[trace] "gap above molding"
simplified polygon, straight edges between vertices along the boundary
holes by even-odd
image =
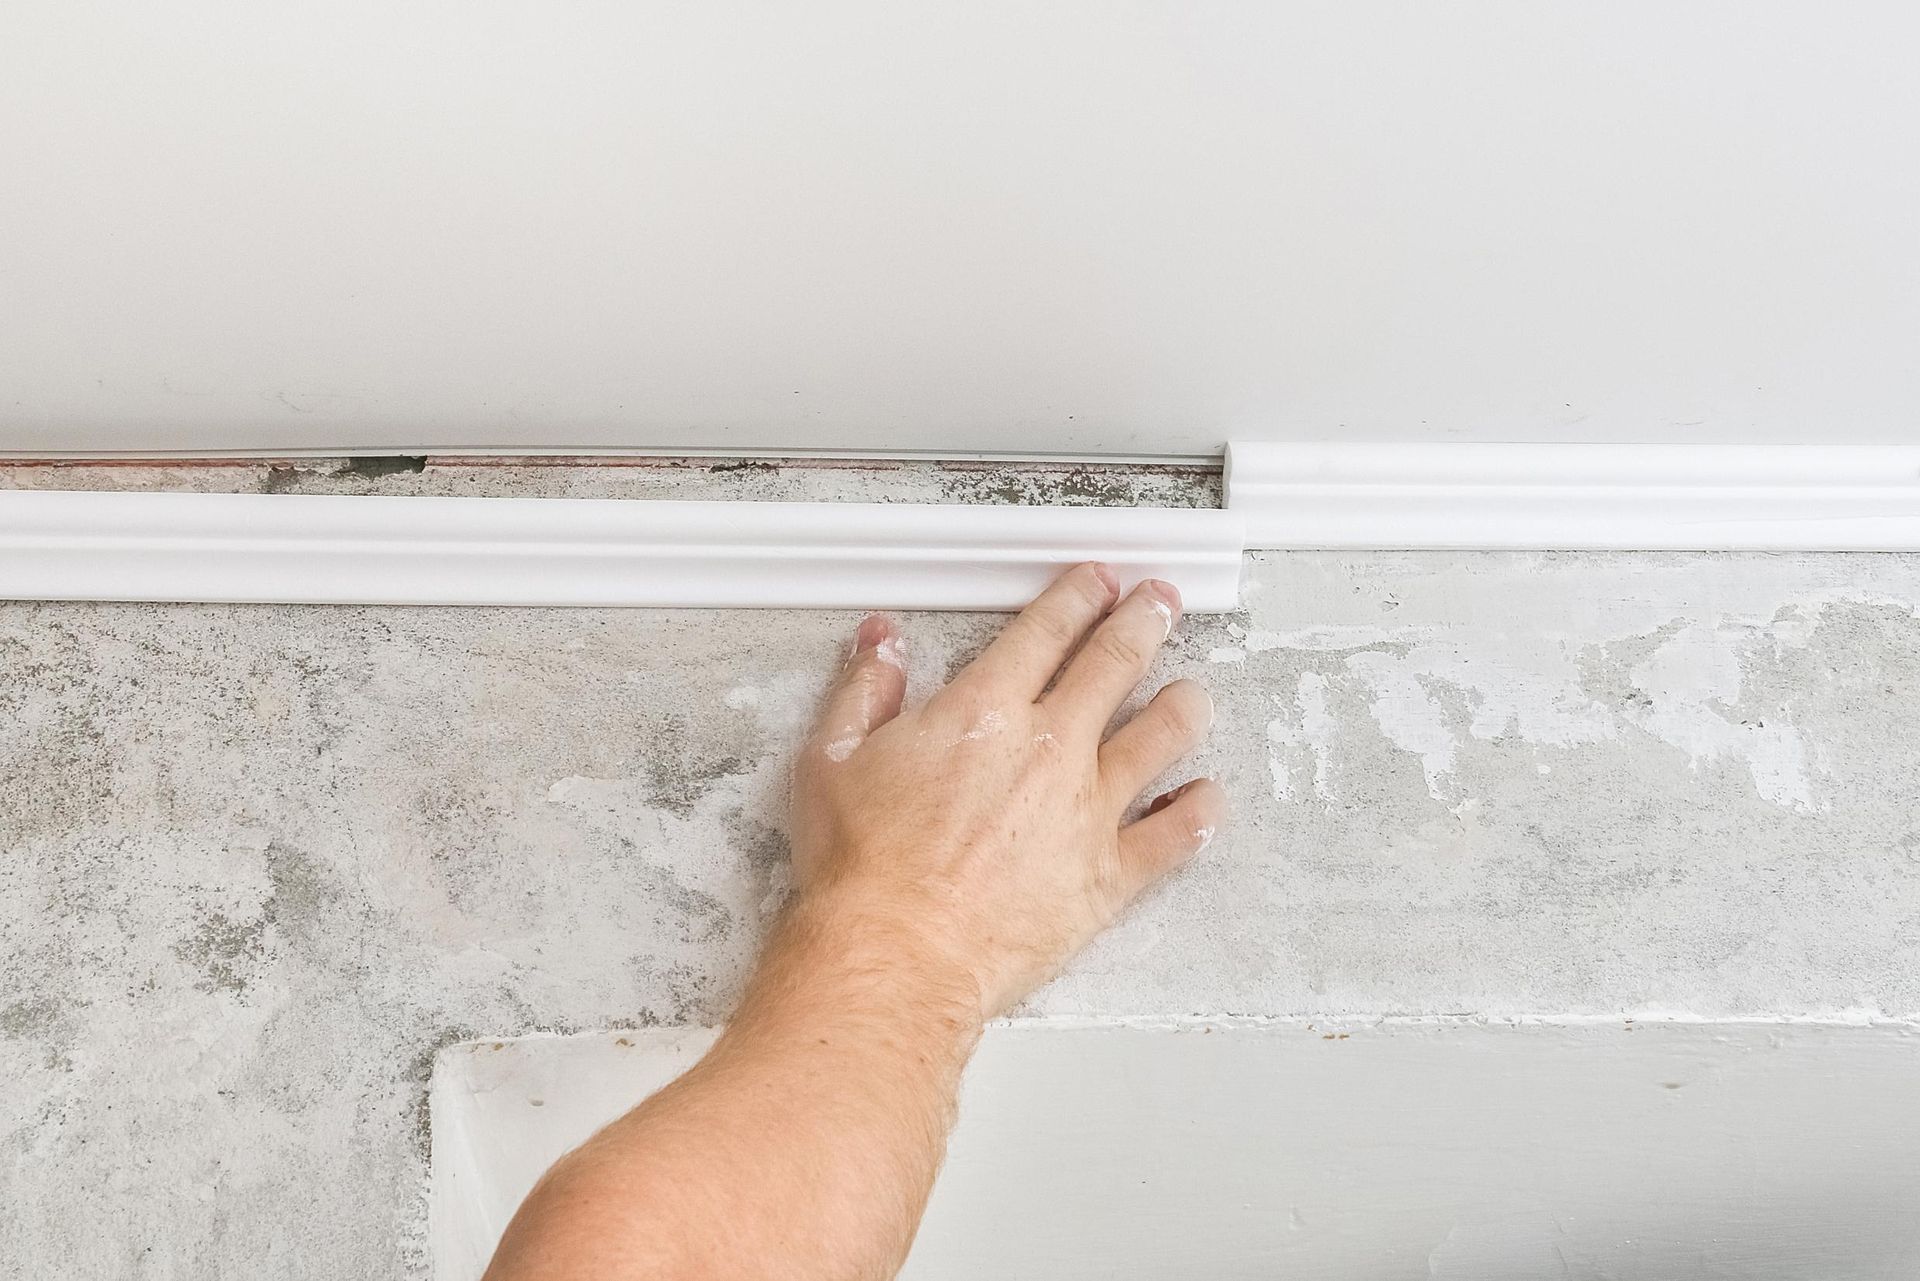
[[[1237,609],[1243,533],[1239,516],[1215,509],[920,504],[0,491],[0,599],[190,602],[1018,610],[1065,565],[1094,559],[1110,564],[1125,586],[1150,576],[1176,584],[1191,614]]]
[[[1228,448],[1226,506],[1246,519],[1248,547],[1347,550],[1874,551],[1920,550],[1920,446],[1737,446],[1447,443],[1234,443]]]

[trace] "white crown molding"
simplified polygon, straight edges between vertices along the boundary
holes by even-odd
[[[1920,446],[1717,446],[1436,443],[1235,443],[1228,449],[1227,507],[1245,518],[1250,548],[1349,549],[1432,549],[1877,551],[1920,550]]]
[[[1126,584],[1148,576],[1174,581],[1194,614],[1236,609],[1242,548],[1920,551],[1920,446],[1640,446],[1448,443],[1234,444],[1228,453],[1227,510],[750,502],[0,491],[0,598],[390,604],[954,609],[1015,610],[1065,565],[1088,559],[1110,563]]]
[[[1189,613],[1237,609],[1243,535],[1238,515],[1218,510],[876,504],[0,491],[0,599],[481,605],[853,608],[1007,610],[1021,607],[1065,564],[1104,560],[1127,585],[1143,577],[1164,578],[1180,588]]]

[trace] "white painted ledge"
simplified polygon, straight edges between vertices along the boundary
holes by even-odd
[[[1346,549],[1737,550],[1875,551],[1920,550],[1920,446],[1716,446],[1438,443],[1398,444],[1233,444],[1228,452],[1227,507],[1246,519],[1249,547]]]
[[[1243,537],[1239,517],[1219,510],[931,505],[52,492],[0,492],[0,599],[475,605],[853,608],[1010,610],[1022,606],[1064,566],[1084,560],[1106,561],[1127,585],[1145,576],[1177,585],[1190,613],[1236,609]]]

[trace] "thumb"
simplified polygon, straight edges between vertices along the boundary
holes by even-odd
[[[814,737],[815,744],[831,763],[846,760],[871,732],[895,717],[901,709],[906,683],[904,643],[893,621],[876,613],[861,621],[850,656],[822,711]]]

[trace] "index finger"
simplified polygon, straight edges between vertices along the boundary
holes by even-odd
[[[1088,561],[1066,571],[1033,600],[963,672],[960,677],[1010,685],[1031,700],[1036,700],[1088,632],[1112,606],[1119,594],[1118,579],[1106,565]]]

